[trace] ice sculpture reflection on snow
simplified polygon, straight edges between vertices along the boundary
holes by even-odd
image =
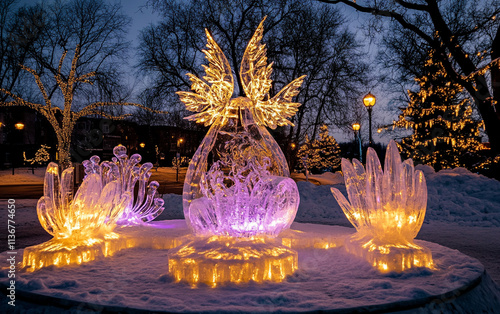
[[[135,224],[140,222],[149,221],[157,217],[163,211],[163,199],[156,198],[158,185],[156,181],[150,183],[146,192],[146,185],[150,175],[151,163],[145,163],[140,167],[136,165],[141,161],[141,156],[137,154],[127,157],[126,148],[122,146],[116,146],[113,151],[115,156],[111,162],[105,161],[101,163],[99,156],[94,156],[83,162],[86,175],[81,185],[73,198],[73,168],[66,168],[60,177],[58,164],[50,163],[47,167],[44,184],[44,196],[37,202],[37,213],[42,227],[55,238],[37,246],[26,248],[23,259],[23,265],[29,267],[33,270],[50,265],[58,265],[79,264],[93,259],[98,256],[112,255],[114,251],[122,248],[117,241],[109,242],[117,239],[118,235],[112,232],[117,223],[126,224]],[[137,197],[134,199],[134,188],[139,182]]]
[[[388,145],[383,172],[380,162],[376,153],[372,148],[368,148],[366,170],[358,160],[354,159],[352,165],[347,159],[342,159],[342,169],[350,204],[338,189],[331,188],[332,192],[348,219],[358,231],[344,243],[346,250],[367,260],[381,271],[401,271],[414,267],[433,267],[431,251],[414,243],[414,239],[420,230],[424,219],[427,202],[427,190],[425,178],[421,170],[415,170],[411,158],[402,162],[395,142],[391,141]]]

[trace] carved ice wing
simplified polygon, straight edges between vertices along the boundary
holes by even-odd
[[[270,78],[272,71],[272,63],[267,66],[266,47],[261,42],[263,35],[263,24],[266,18],[266,17],[263,18],[247,46],[242,59],[240,70],[240,77],[246,96],[255,102],[262,101],[269,92],[272,82]]]
[[[254,115],[257,122],[262,125],[266,125],[273,129],[274,129],[278,126],[287,125],[294,125],[287,119],[294,116],[301,104],[292,102],[292,98],[299,93],[299,89],[306,75],[303,75],[290,83],[286,86],[270,100],[257,102]]]
[[[181,100],[185,105],[187,110],[200,113],[185,118],[191,120],[208,125],[214,122],[216,117],[222,114],[227,103],[228,103],[233,92],[234,84],[232,73],[228,60],[209,32],[206,29],[207,41],[207,49],[203,51],[209,63],[209,66],[203,65],[206,73],[203,80],[192,74],[187,74],[192,83],[191,88],[194,92],[177,92]]]

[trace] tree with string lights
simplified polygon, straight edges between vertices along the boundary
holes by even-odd
[[[63,73],[63,65],[68,51],[64,52],[60,59],[57,71],[54,76],[57,84],[63,96],[64,104],[61,108],[53,104],[46,87],[42,81],[40,73],[29,67],[21,65],[22,69],[28,72],[33,76],[38,87],[44,99],[44,103],[37,103],[28,101],[16,94],[6,89],[0,88],[0,92],[10,97],[11,101],[0,101],[0,106],[26,106],[39,112],[47,119],[55,131],[57,139],[57,148],[59,165],[64,169],[70,167],[71,163],[70,148],[72,135],[76,122],[80,117],[92,115],[97,115],[112,119],[123,119],[131,114],[124,114],[116,116],[110,115],[101,108],[113,106],[133,106],[152,111],[151,109],[136,103],[112,102],[94,102],[84,107],[78,111],[74,111],[73,102],[73,96],[78,83],[94,84],[91,79],[97,74],[94,72],[90,72],[80,75],[76,75],[79,62],[80,52],[80,46],[77,45],[72,60],[69,73],[67,74]]]
[[[407,107],[403,108],[398,121],[393,122],[396,127],[413,129],[413,134],[402,139],[401,145],[408,158],[412,158],[416,163],[427,164],[438,170],[445,168],[464,167],[471,169],[477,158],[477,154],[480,147],[480,128],[482,128],[482,121],[475,120],[473,116],[472,104],[469,98],[464,97],[464,91],[462,86],[449,80],[442,64],[433,57],[433,51],[423,67],[425,75],[415,78],[420,87],[418,92],[408,91],[410,101]]]
[[[324,171],[333,171],[339,168],[341,163],[340,148],[334,137],[329,134],[328,126],[323,124],[320,128],[319,139],[310,140],[306,135],[304,144],[299,149],[298,156],[302,163],[299,163],[299,167],[304,168],[306,163],[309,171],[318,173]]]

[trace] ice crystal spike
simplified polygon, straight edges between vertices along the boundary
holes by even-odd
[[[379,270],[400,270],[414,266],[432,266],[432,261],[429,251],[416,245],[413,241],[420,229],[424,219],[427,202],[427,189],[424,174],[419,170],[415,170],[411,158],[402,162],[395,142],[391,141],[388,146],[383,171],[376,153],[372,148],[368,149],[367,155],[366,170],[358,160],[354,159],[352,163],[345,159],[341,160],[349,202],[337,188],[330,188],[333,194],[348,219],[357,230],[357,234],[346,244],[346,248],[355,254],[363,256],[379,266]],[[406,261],[414,260],[410,265],[393,265],[389,262],[381,262],[382,258],[375,255],[379,252],[386,257],[390,256],[391,249],[405,256]]]
[[[203,197],[193,200],[188,211],[188,218],[196,235],[226,235],[240,237],[249,237],[259,235],[277,236],[283,230],[289,228],[295,216],[299,200],[299,194],[295,182],[289,178],[270,175],[266,169],[270,163],[260,165],[256,159],[251,159],[241,167],[233,167],[226,176],[222,169],[228,165],[221,161],[216,162],[202,179],[201,186]]]

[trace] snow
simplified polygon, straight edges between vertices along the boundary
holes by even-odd
[[[457,223],[462,226],[493,227],[500,227],[500,182],[481,175],[472,173],[462,167],[450,170],[443,170],[436,173],[431,167],[418,165],[416,169],[422,170],[426,178],[428,190],[428,199],[425,223],[436,221]],[[325,173],[321,175],[311,176],[316,180],[320,180],[329,184],[316,185],[312,183],[303,181],[297,182],[300,195],[300,204],[295,221],[302,222],[311,222],[351,226],[329,189],[334,186],[347,196],[346,189],[340,174]],[[169,219],[179,219],[183,218],[181,195],[167,194],[164,197],[166,210],[156,220]]]
[[[460,168],[435,172],[432,168],[425,166],[416,166],[425,173],[428,189],[428,205],[425,221],[417,238],[435,243],[424,243],[433,251],[433,256],[439,267],[438,271],[418,270],[398,275],[380,275],[364,262],[345,253],[341,247],[328,250],[308,249],[299,249],[299,270],[284,283],[229,285],[215,290],[207,287],[192,289],[185,284],[174,284],[167,274],[167,251],[138,248],[119,252],[112,258],[95,261],[78,267],[50,268],[31,274],[25,273],[21,274],[18,288],[48,295],[57,295],[91,303],[104,303],[120,306],[128,304],[134,307],[147,307],[152,309],[176,311],[209,311],[218,308],[228,312],[251,309],[257,312],[278,311],[308,311],[339,307],[348,307],[399,301],[410,298],[431,296],[441,288],[451,289],[481,274],[482,266],[474,259],[466,256],[460,252],[478,259],[496,282],[500,282],[500,182]],[[345,188],[340,173],[326,173],[311,177],[322,185],[299,181],[298,185],[301,201],[295,221],[303,223],[322,223],[322,226],[299,224],[320,234],[328,234],[330,225],[351,226],[329,190],[333,185],[345,194]],[[36,200],[17,199],[16,204],[16,247],[21,248],[48,240],[50,236],[43,231],[36,217]],[[183,219],[182,195],[165,194],[165,210],[156,220]],[[486,301],[477,294],[475,299],[469,296],[470,305],[469,312],[477,302],[499,304],[498,294]],[[0,221],[0,236],[6,238],[6,221]],[[5,183],[8,172],[0,172],[0,185]],[[483,275],[484,282],[489,282],[490,278]],[[1,251],[6,250],[4,240]],[[353,228],[344,228],[353,232]]]
[[[12,169],[4,170],[0,170],[0,186],[5,185],[33,184],[43,184],[45,172],[46,167],[34,168],[34,175],[31,168],[14,168],[14,175],[12,175]]]

